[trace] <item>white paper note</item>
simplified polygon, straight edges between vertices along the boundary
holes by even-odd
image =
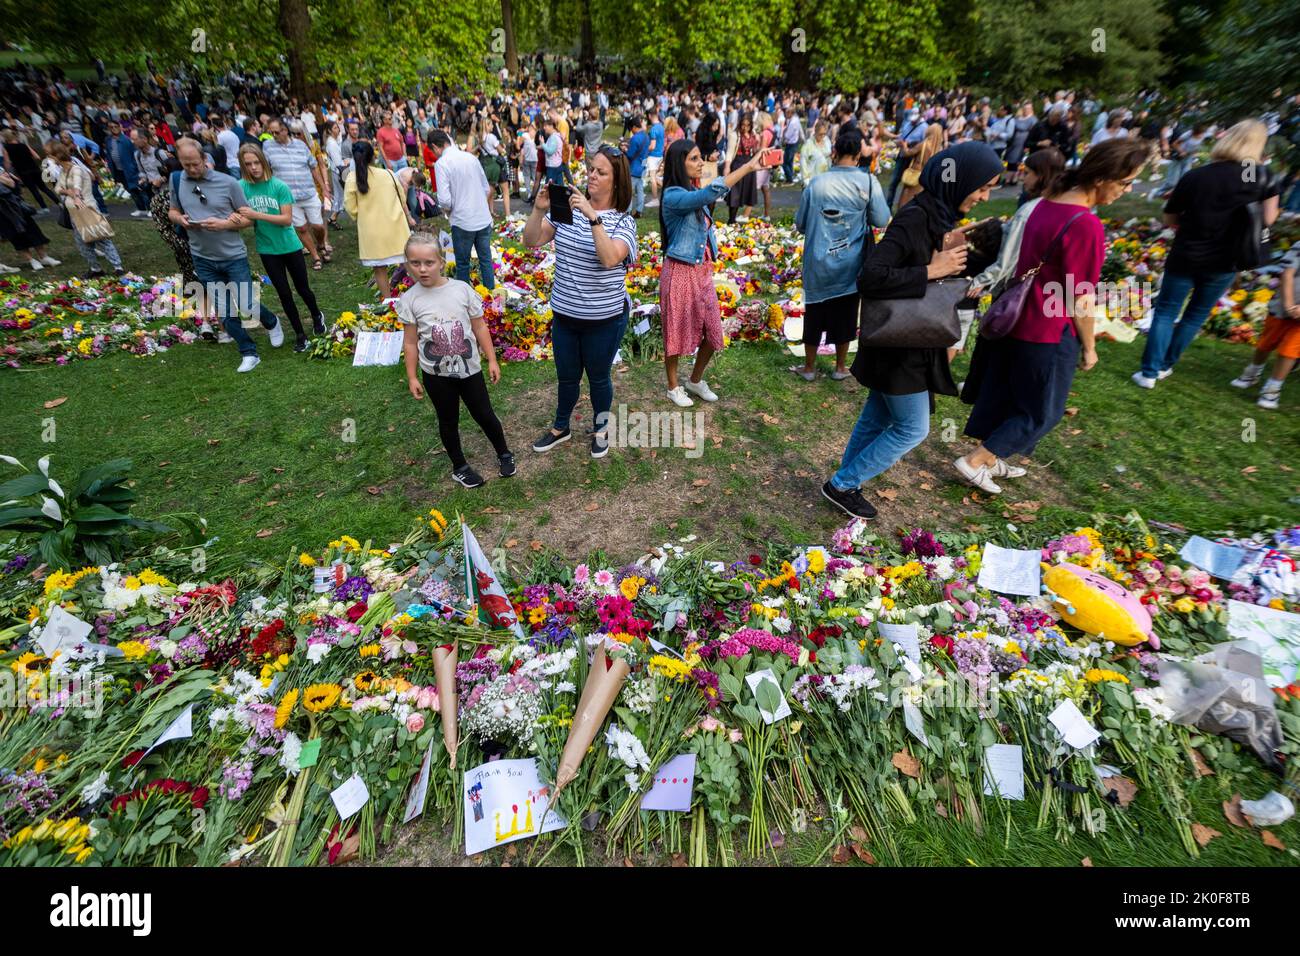
[[[397,364],[401,358],[404,332],[383,332],[361,331],[357,333],[353,366],[387,366]]]
[[[193,736],[192,723],[194,703],[190,703],[172,722],[162,733],[154,743],[145,752],[137,763],[141,763],[152,751],[163,744],[172,740],[188,738]]]
[[[881,637],[891,642],[902,646],[907,657],[916,663],[920,663],[921,657],[917,625],[913,623],[901,624],[892,624],[878,621],[877,628]]]
[[[423,760],[420,771],[414,782],[406,804],[403,823],[407,823],[424,812],[431,776],[431,766],[433,746],[432,739]]]
[[[649,332],[651,327],[649,319],[641,319],[633,328],[633,333],[637,335],[643,335]]]
[[[370,796],[363,779],[357,774],[355,774],[331,792],[331,798],[339,814],[341,820],[345,821],[361,809],[368,801]]]
[[[1088,721],[1073,702],[1067,699],[1062,701],[1048,717],[1060,733],[1065,742],[1076,749],[1081,749],[1090,745],[1100,738],[1100,734]]]
[[[1024,800],[1023,755],[1021,745],[995,744],[985,748],[986,771],[984,791],[985,795],[997,795],[1007,799]]]
[[[92,630],[92,625],[69,613],[57,604],[50,612],[48,623],[43,627],[39,645],[45,657],[50,657],[62,647],[74,645],[85,642]]]
[[[1283,687],[1295,682],[1300,675],[1300,615],[1236,600],[1228,600],[1228,632],[1233,639],[1251,641],[1260,647],[1264,677],[1271,687]]]
[[[1041,589],[1040,551],[1003,548],[990,543],[985,543],[978,581],[979,586],[1000,593],[1031,597],[1037,597]]]
[[[911,701],[904,699],[902,703],[906,728],[926,747],[930,747],[927,736],[924,730],[923,718],[919,709]]]
[[[918,665],[913,662],[909,657],[905,656],[900,660],[912,683],[919,683],[923,677],[923,673]]]
[[[540,781],[536,758],[493,761],[467,771],[462,783],[466,855],[473,855],[489,848],[563,828],[568,824],[558,812],[549,812],[550,788]]]
[[[758,686],[766,681],[770,681],[775,688],[780,701],[775,711],[768,711],[760,703],[759,712],[766,724],[770,724],[790,716],[792,712],[773,671],[767,668],[747,675],[745,679],[757,700]]]

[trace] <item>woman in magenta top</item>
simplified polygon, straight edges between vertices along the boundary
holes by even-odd
[[[981,441],[979,448],[953,462],[963,480],[993,495],[1002,491],[994,479],[1021,477],[1026,471],[1006,461],[1012,454],[1030,454],[1038,442],[1062,419],[1076,367],[1087,370],[1096,365],[1093,309],[1106,247],[1104,226],[1091,209],[1111,203],[1130,190],[1149,154],[1142,141],[1126,138],[1104,142],[1090,149],[1079,166],[1065,173],[1057,192],[1039,203],[1026,224],[1015,275],[1022,276],[1041,262],[1019,322],[1007,338],[979,340],[962,398],[973,405],[964,433]]]

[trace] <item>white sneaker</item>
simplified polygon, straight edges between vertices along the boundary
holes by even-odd
[[[1028,472],[1025,468],[1012,465],[999,457],[990,472],[991,476],[997,478],[1017,478],[1022,477]]]
[[[680,384],[677,388],[667,390],[666,396],[679,407],[689,407],[693,406],[694,402],[686,393],[685,389]]]
[[[31,259],[29,263],[30,266],[33,271],[41,271],[44,267],[40,261],[36,259]]]
[[[47,266],[53,267],[61,265],[61,261],[55,259],[47,254],[40,259],[40,262]]]
[[[1167,378],[1173,374],[1173,369],[1171,368],[1160,371],[1157,376],[1157,381],[1161,381]]]
[[[1280,403],[1280,389],[1275,390],[1262,390],[1256,403],[1258,407],[1271,410],[1278,410]]]
[[[1000,486],[993,481],[991,475],[991,470],[988,465],[973,468],[967,463],[964,456],[955,460],[953,464],[956,469],[968,483],[991,494],[1000,494],[1002,490]]]
[[[223,329],[218,330],[217,339],[217,344],[228,344],[233,342],[233,338]]]
[[[277,317],[276,325],[269,330],[269,337],[271,346],[275,348],[282,346],[284,339],[283,325]]]
[[[138,219],[150,217],[150,212],[143,210],[136,210],[131,213],[131,216]]]
[[[1133,374],[1132,380],[1135,384],[1144,389],[1153,389],[1157,380],[1152,378],[1148,378],[1139,371]]]
[[[719,398],[710,388],[705,380],[696,383],[689,380],[681,386],[688,391],[707,402],[716,402]]]
[[[1254,368],[1252,372],[1252,366],[1248,366],[1239,377],[1230,382],[1231,386],[1243,389],[1249,388],[1258,383],[1263,371],[1263,367]]]
[[[244,356],[236,371],[239,373],[245,373],[251,371],[260,364],[260,359],[257,355]]]
[[[18,273],[20,270],[16,268],[0,263],[0,274],[11,274]]]

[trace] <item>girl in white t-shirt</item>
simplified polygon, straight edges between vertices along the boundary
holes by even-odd
[[[491,337],[483,317],[482,299],[468,283],[445,276],[445,261],[437,239],[426,233],[413,233],[405,245],[407,271],[417,282],[399,297],[397,311],[404,325],[404,355],[410,393],[418,400],[428,395],[437,414],[441,440],[452,462],[454,480],[468,489],[485,485],[485,479],[467,463],[460,441],[459,417],[461,400],[498,453],[500,477],[512,477],[517,470],[500,422],[491,405],[483,374],[481,355],[487,358],[488,375],[494,385],[501,377]]]

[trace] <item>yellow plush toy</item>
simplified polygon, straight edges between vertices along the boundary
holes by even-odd
[[[1053,597],[1055,608],[1067,622],[1085,632],[1124,646],[1134,646],[1148,641],[1154,649],[1159,647],[1159,638],[1153,633],[1151,619],[1147,610],[1131,592],[1110,579],[1072,564],[1043,565],[1043,584]]]

